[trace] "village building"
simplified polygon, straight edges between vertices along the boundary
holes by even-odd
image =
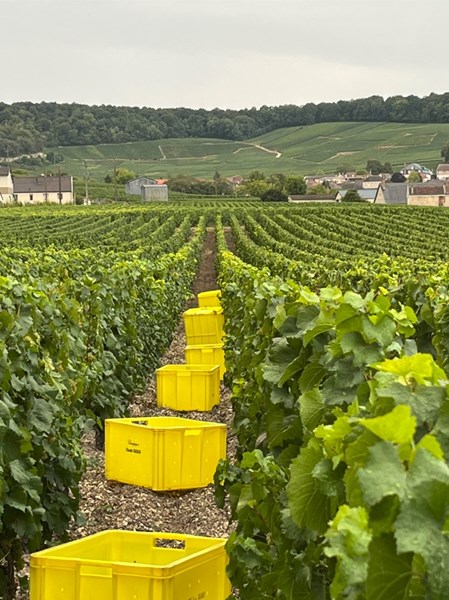
[[[363,189],[355,189],[362,200],[373,203],[375,199],[377,192],[377,187],[375,188]],[[348,188],[343,190],[339,190],[335,198],[337,202],[343,200],[345,196],[350,190]]]
[[[341,190],[361,190],[363,187],[363,181],[360,179],[356,180],[350,180],[342,182],[338,187]]]
[[[384,186],[380,186],[377,192],[374,202],[377,204],[398,204],[414,206],[449,206],[449,182],[438,180],[431,180],[427,182],[409,183],[388,183]]]
[[[371,175],[367,177],[362,181],[362,189],[372,189],[377,190],[378,186],[385,182],[383,175]]]
[[[380,186],[376,191],[376,195],[374,201],[375,204],[397,205],[396,204],[406,205],[407,203],[408,183],[401,183],[387,182],[384,186]]]
[[[428,181],[434,176],[433,172],[429,169],[417,163],[410,163],[405,165],[400,172],[407,178],[413,171],[419,173],[423,182]]]
[[[449,164],[443,163],[438,165],[436,171],[436,175],[437,179],[441,180],[445,180],[449,179]]]
[[[55,176],[44,176],[20,177],[13,177],[13,200],[18,203],[25,204],[53,203],[60,204],[74,204],[73,177],[65,175]]]
[[[13,181],[11,173],[9,166],[0,166],[0,203],[4,204],[13,203]]]
[[[408,193],[407,204],[409,205],[422,206],[449,206],[449,182],[446,182],[438,180],[433,180],[428,182],[408,184]]]

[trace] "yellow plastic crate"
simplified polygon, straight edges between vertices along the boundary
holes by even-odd
[[[190,600],[194,599],[225,600],[232,591],[225,572],[227,561],[224,539],[193,536],[179,534],[109,530],[32,554],[30,558],[30,600]]]
[[[185,347],[185,357],[187,365],[188,364],[219,365],[220,380],[222,380],[226,371],[223,344],[197,345],[189,345]]]
[[[222,307],[211,307],[195,308],[187,310],[183,313],[187,345],[210,344],[222,343],[224,319]]]
[[[177,417],[142,417],[138,418],[106,419],[105,424],[105,475],[107,479],[145,487],[158,491],[188,489],[204,487],[213,482],[213,477],[219,460],[226,457],[226,426],[220,423],[206,422]]]
[[[220,298],[221,300],[221,290],[211,290],[209,291],[202,292],[197,295],[198,301],[198,306],[200,307],[221,306]]]
[[[195,410],[200,411],[209,411],[220,401],[220,374],[218,365],[188,364],[175,364],[162,367],[156,370],[157,396],[157,406],[183,411]]]

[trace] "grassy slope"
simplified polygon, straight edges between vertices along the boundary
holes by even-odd
[[[365,168],[368,158],[390,163],[398,169],[405,162],[419,162],[434,168],[440,161],[440,149],[449,139],[449,124],[344,123],[327,123],[304,127],[279,129],[245,143],[208,139],[172,139],[111,145],[67,147],[57,149],[65,156],[64,170],[75,175],[82,175],[84,170],[83,161],[86,160],[91,178],[101,179],[108,173],[112,173],[114,166],[128,168],[140,175],[164,177],[180,173],[209,178],[218,170],[223,176],[244,175],[255,169],[261,170],[267,175],[275,172],[311,174],[321,171],[331,173],[342,164],[351,165],[355,168]],[[280,157],[256,147],[256,144],[281,153]]]

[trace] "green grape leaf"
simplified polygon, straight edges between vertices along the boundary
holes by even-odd
[[[301,420],[305,431],[309,431],[310,432],[321,423],[324,413],[324,403],[320,392],[318,388],[315,388],[304,393],[300,396],[298,401],[299,405]]]
[[[320,383],[327,373],[327,371],[320,363],[316,362],[312,362],[307,364],[302,373],[299,379],[299,386],[302,393],[304,393],[311,390]]]
[[[389,346],[393,341],[396,334],[396,325],[393,319],[389,315],[384,315],[374,323],[372,321],[373,317],[363,317],[361,330],[365,339],[369,343],[378,342],[383,347]]]
[[[444,600],[447,596],[447,591],[449,587],[449,541],[448,537],[449,501],[449,469],[446,463],[436,458],[426,450],[421,448],[417,450],[407,478],[407,496],[401,505],[400,512],[395,523],[395,536],[399,553],[415,553],[422,556],[426,565],[432,600]]]
[[[366,581],[366,600],[409,600],[409,588],[413,573],[412,566],[413,554],[409,552],[398,555],[394,538],[392,534],[385,534],[372,540],[369,548],[370,556],[368,571],[368,575]],[[419,600],[415,595],[414,600]]]
[[[358,476],[363,497],[368,506],[372,506],[381,501],[385,496],[396,495],[400,498],[404,497],[406,482],[406,472],[398,453],[397,448],[390,442],[380,442],[370,448],[368,452],[368,457],[363,468],[359,469]]]
[[[316,466],[324,457],[321,448],[313,439],[307,447],[302,449],[298,457],[292,461],[290,468],[290,480],[287,486],[288,499],[292,518],[299,527],[306,527],[319,533],[324,533],[331,514],[330,499],[321,492],[321,482],[313,476],[313,471]]]

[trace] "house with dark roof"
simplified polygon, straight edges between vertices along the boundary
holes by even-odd
[[[0,166],[0,204],[7,204],[13,202],[13,182],[11,172],[9,166]]]
[[[73,177],[64,175],[58,176],[44,176],[22,177],[13,177],[13,193],[14,201],[24,204],[54,203],[61,204],[74,204]]]

